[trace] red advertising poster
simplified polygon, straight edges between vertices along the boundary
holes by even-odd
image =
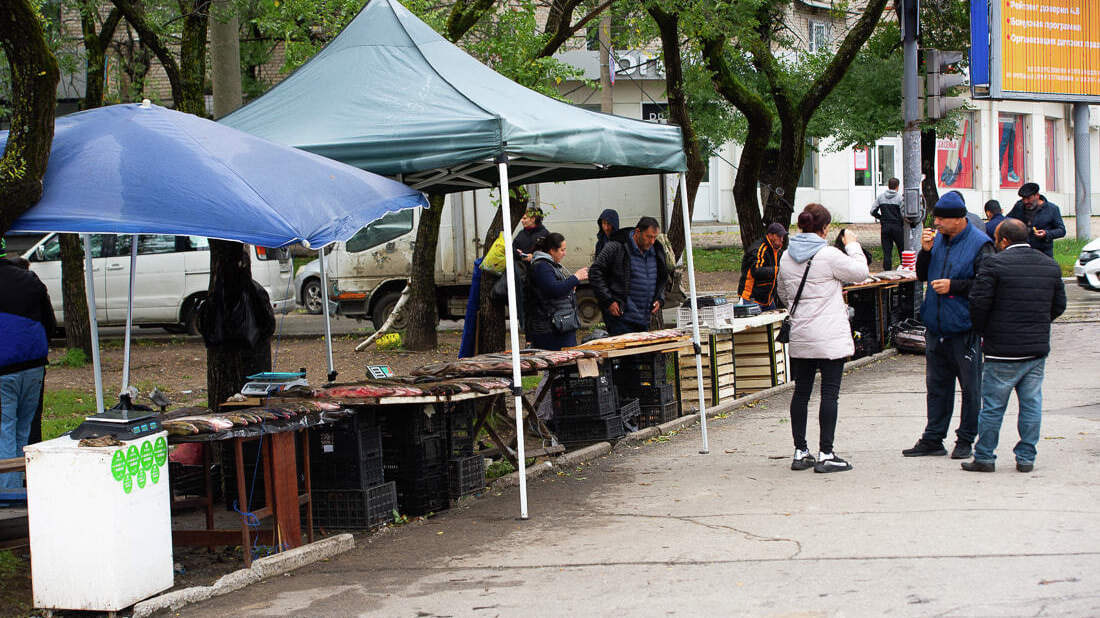
[[[1008,114],[1001,114],[999,118],[999,143],[998,150],[999,156],[1000,184],[1002,188],[1019,188],[1024,182],[1024,153],[1023,116]]]
[[[937,140],[937,154],[938,186],[958,189],[969,189],[974,188],[972,155],[973,151],[972,132],[973,127],[972,118],[968,117],[960,122],[960,132],[956,137]]]

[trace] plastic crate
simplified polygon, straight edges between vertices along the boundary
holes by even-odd
[[[600,390],[594,395],[563,396],[559,397],[556,391],[554,395],[553,406],[555,419],[591,419],[611,417],[617,413],[618,405],[618,396],[614,389],[609,388]]]
[[[447,449],[450,457],[465,457],[473,455],[476,446],[477,437],[474,431],[477,418],[473,401],[465,401],[454,404],[436,404],[444,407],[446,427]]]
[[[454,458],[449,461],[448,477],[450,497],[455,498],[480,492],[486,487],[486,476],[485,461],[483,457],[477,455],[463,458]]]
[[[378,418],[383,444],[388,445],[393,442],[408,443],[417,443],[425,439],[444,435],[446,428],[446,414],[438,413],[432,405],[391,406],[381,408]],[[430,417],[426,412],[431,411]]]
[[[663,353],[654,353],[622,358],[616,364],[613,369],[614,381],[616,385],[629,385],[633,384],[652,385],[668,384],[667,361],[667,355]]]
[[[346,459],[319,460],[311,458],[311,486],[316,489],[363,489],[378,485],[384,481],[383,458],[380,454],[375,457],[361,461]]]
[[[719,328],[731,326],[735,315],[734,304],[728,303],[710,306],[698,306],[699,327]],[[689,300],[685,300],[685,304],[680,306],[677,315],[677,328],[686,328],[692,325],[691,309]]]
[[[443,468],[439,473],[410,476],[403,475],[396,478],[395,483],[399,509],[402,514],[416,516],[449,508],[449,488],[446,468]]]
[[[314,526],[342,529],[370,529],[391,521],[398,504],[395,484],[391,482],[364,489],[348,490],[316,490],[311,493]]]
[[[620,438],[625,435],[625,429],[622,417],[617,414],[609,418],[565,421],[566,420],[557,420],[555,433],[560,442],[566,443],[610,440]]]
[[[378,458],[382,453],[382,443],[381,430],[376,426],[368,426],[357,423],[354,419],[348,419],[331,425],[321,426],[310,431],[310,450],[311,460],[324,460],[354,461]]]
[[[444,436],[425,437],[419,444],[386,443],[382,465],[386,480],[393,480],[399,476],[428,474],[445,472],[448,458]]]
[[[652,386],[638,385],[630,385],[624,386],[620,392],[620,397],[624,399],[631,398],[637,398],[642,406],[662,405],[675,400],[675,395],[676,389],[674,384],[661,384]]]
[[[648,405],[640,406],[640,411],[633,420],[634,425],[639,429],[659,425],[673,420],[678,417],[678,409],[676,400],[660,405]]]

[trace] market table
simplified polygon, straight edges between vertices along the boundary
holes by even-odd
[[[724,401],[787,382],[786,346],[775,339],[780,325],[787,315],[786,310],[771,310],[752,317],[737,318],[701,330],[706,339],[703,347],[704,365],[703,386],[709,397],[708,405],[715,406]],[[681,399],[685,401],[698,401],[698,382],[693,355],[681,352],[679,362]]]
[[[843,288],[847,303],[854,311],[852,322],[854,331],[859,334],[853,359],[881,352],[887,346],[891,326],[902,320],[916,317],[920,301],[921,283],[913,276],[898,278],[887,278],[850,285]]]

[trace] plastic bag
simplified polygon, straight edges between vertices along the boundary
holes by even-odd
[[[502,232],[493,243],[482,261],[481,266],[482,270],[490,272],[499,275],[505,272],[506,266],[505,241]]]

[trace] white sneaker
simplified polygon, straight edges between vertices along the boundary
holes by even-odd
[[[815,466],[815,460],[808,450],[804,450],[796,449],[794,455],[791,467],[792,470],[802,470],[811,468]]]
[[[851,464],[835,455],[835,453],[823,453],[819,453],[818,459],[814,467],[815,473],[825,473],[847,471],[852,469]]]

